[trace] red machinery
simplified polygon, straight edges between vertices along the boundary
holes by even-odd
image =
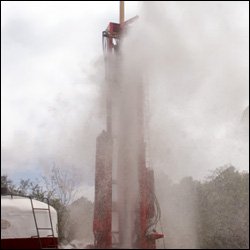
[[[144,106],[143,89],[138,90],[138,100],[142,100],[137,107],[137,121],[138,137],[137,142],[138,154],[137,158],[138,178],[137,176],[138,189],[136,190],[138,199],[134,214],[136,214],[132,228],[123,228],[127,226],[126,221],[126,216],[128,216],[128,211],[126,211],[126,189],[125,187],[120,195],[119,201],[122,205],[123,211],[120,210],[118,204],[113,200],[115,185],[122,185],[112,178],[113,169],[112,168],[115,148],[114,144],[113,123],[112,118],[113,114],[113,101],[111,96],[107,95],[107,128],[97,137],[96,152],[95,192],[95,200],[93,229],[95,242],[94,243],[94,248],[104,249],[117,248],[131,248],[152,249],[156,248],[156,239],[162,238],[163,234],[157,233],[155,229],[156,224],[159,220],[160,216],[160,211],[158,203],[154,193],[154,172],[146,166],[145,153],[145,146],[143,126]],[[122,0],[120,3],[120,23],[109,23],[108,27],[103,33],[103,45],[105,54],[106,78],[108,88],[112,88],[118,73],[114,71],[114,65],[119,64],[120,57],[119,52],[119,47],[121,35],[124,34],[126,28],[136,17],[124,22],[124,4]],[[118,214],[116,219],[118,226],[114,227],[115,213]],[[123,168],[126,168],[126,164],[123,164]],[[141,84],[138,88],[143,88]]]

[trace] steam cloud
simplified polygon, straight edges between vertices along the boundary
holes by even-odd
[[[242,125],[241,118],[243,111],[248,104],[248,39],[247,26],[235,21],[241,19],[248,18],[248,11],[245,3],[175,2],[147,2],[142,5],[142,11],[139,19],[123,42],[123,53],[125,64],[129,65],[130,71],[135,71],[143,76],[144,86],[146,93],[146,137],[149,166],[154,167],[156,175],[165,174],[173,179],[178,180],[185,176],[193,176],[197,179],[208,174],[208,170],[231,163],[240,170],[247,169],[249,162],[248,120]],[[171,248],[197,248],[195,221],[195,203],[192,199],[184,200],[181,197],[188,197],[189,188],[182,190],[182,195],[178,198],[174,198],[172,194],[163,188],[165,179],[159,178],[155,185],[162,186],[158,195],[162,208],[162,212],[169,220],[165,226],[175,235],[167,245]],[[126,72],[128,92],[134,84],[134,92],[138,83],[138,78],[131,79],[131,72]],[[182,208],[177,208],[171,203],[177,199]],[[130,104],[134,102],[136,108],[136,103],[131,97]]]
[[[128,47],[126,52],[136,56],[133,63],[140,66],[145,78],[144,81],[147,86],[149,108],[148,112],[149,126],[150,152],[154,167],[165,172],[174,178],[179,178],[187,175],[191,175],[199,178],[207,174],[208,170],[229,163],[240,169],[245,169],[249,162],[248,149],[247,129],[242,133],[242,126],[240,122],[243,111],[248,104],[248,30],[248,11],[246,3],[226,3],[172,2],[168,3],[150,2],[142,5],[142,13],[137,25],[124,43]],[[239,20],[246,20],[245,25]]]
[[[247,170],[249,163],[248,119],[246,127],[240,123],[243,110],[248,106],[249,99],[248,74],[249,64],[248,60],[249,50],[249,13],[248,2],[154,2],[143,2],[139,19],[133,26],[123,41],[122,50],[130,69],[136,68],[142,73],[146,94],[147,141],[149,160],[157,175],[163,172],[175,180],[188,175],[200,178],[207,174],[208,170],[230,163],[240,170]],[[64,85],[64,91],[57,99],[45,104],[46,108],[41,109],[42,123],[34,123],[40,128],[35,131],[17,131],[11,139],[5,138],[2,142],[2,165],[15,169],[30,166],[30,170],[40,164],[47,170],[54,161],[61,167],[74,167],[77,173],[82,173],[82,181],[93,185],[94,179],[95,138],[105,126],[105,95],[103,62],[98,60],[94,67],[98,69],[87,80],[88,84],[82,85],[76,84]],[[190,246],[196,247],[195,238]],[[81,92],[85,86],[89,91]],[[186,225],[192,225],[191,218]],[[129,83],[133,84],[132,76]]]

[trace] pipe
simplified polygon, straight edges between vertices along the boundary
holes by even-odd
[[[120,25],[122,26],[124,22],[124,15],[125,17],[124,10],[124,1],[120,1]]]

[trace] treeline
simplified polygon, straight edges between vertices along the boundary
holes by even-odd
[[[165,248],[189,248],[212,249],[249,249],[249,173],[237,171],[233,166],[227,166],[216,169],[204,182],[194,180],[190,177],[183,178],[179,183],[174,183],[166,176],[162,175],[157,177],[157,192],[162,212],[162,220],[163,230],[166,235],[165,240]],[[162,242],[160,242],[158,247],[163,248]]]
[[[161,223],[157,229],[164,232],[165,236],[164,242],[159,240],[157,248],[175,248],[226,249],[249,249],[249,173],[237,171],[233,166],[228,166],[216,169],[205,181],[200,181],[194,180],[190,177],[186,177],[177,183],[172,182],[168,175],[161,174],[155,177],[156,191],[161,208]],[[59,237],[60,241],[66,244],[74,240],[83,241],[86,243],[93,243],[92,226],[94,204],[85,198],[74,199],[74,179],[68,174],[54,168],[50,178],[43,178],[43,181],[38,184],[30,180],[21,180],[19,184],[15,185],[7,176],[1,176],[1,186],[8,186],[11,191],[17,193],[24,195],[30,195],[39,200],[43,200],[44,197],[49,197],[51,205],[57,209],[59,221]]]

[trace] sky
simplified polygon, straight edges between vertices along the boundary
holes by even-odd
[[[2,74],[3,86],[2,103],[4,106],[2,128],[4,132],[3,144],[8,142],[14,135],[13,131],[25,129],[30,131],[32,127],[33,123],[39,123],[43,119],[42,115],[54,100],[56,95],[60,99],[60,93],[64,93],[71,89],[71,84],[75,84],[79,89],[75,90],[84,92],[87,96],[92,87],[85,84],[84,88],[78,87],[84,80],[87,81],[88,75],[94,66],[95,60],[102,56],[101,33],[106,27],[110,21],[118,21],[118,2],[82,2],[76,1],[64,2],[52,1],[48,2],[16,1],[9,2],[4,0],[1,4],[2,8],[1,17],[2,47]],[[136,8],[137,3],[126,3],[126,8],[127,16],[131,16]],[[23,115],[28,115],[33,117],[23,117]]]
[[[1,78],[2,82],[1,103],[1,150],[2,154],[1,163],[2,173],[7,174],[15,181],[25,177],[33,179],[48,173],[48,169],[55,163],[59,165],[67,165],[71,158],[64,163],[56,160],[59,155],[74,151],[75,147],[80,147],[83,151],[86,150],[77,144],[69,150],[71,140],[75,141],[78,132],[84,130],[92,109],[98,95],[98,87],[96,83],[102,76],[96,76],[96,67],[102,63],[102,31],[106,29],[109,22],[118,22],[119,14],[119,1],[112,1],[21,1],[1,1]],[[126,17],[129,18],[135,15],[138,7],[138,2],[127,2],[126,7]],[[87,184],[84,189],[88,190],[90,184],[93,191],[93,178],[84,177]],[[87,171],[93,177],[93,170],[88,168],[81,174],[88,177]],[[77,160],[73,161],[72,165],[84,160],[84,154],[82,157],[76,156]],[[93,132],[97,135],[99,131],[99,127]],[[94,146],[95,140],[90,146]]]
[[[1,1],[1,8],[1,83],[1,131],[2,173],[7,174],[16,181],[21,177],[35,178],[48,173],[50,168],[54,164],[68,168],[72,168],[81,179],[83,184],[84,194],[91,199],[93,190],[94,172],[95,137],[103,128],[102,122],[104,117],[99,111],[101,85],[103,81],[103,59],[101,34],[106,28],[109,22],[118,22],[119,1],[13,1]],[[168,95],[170,99],[175,96],[177,101],[172,101],[172,109],[168,112],[169,118],[153,126],[154,137],[161,142],[162,135],[170,132],[164,130],[160,132],[154,129],[161,125],[166,128],[174,125],[177,129],[180,123],[186,123],[185,133],[197,131],[191,135],[204,145],[205,138],[201,139],[202,130],[197,130],[198,125],[206,123],[209,118],[202,120],[198,114],[200,110],[192,109],[197,106],[204,101],[204,95],[208,99],[215,95],[213,91],[203,94],[209,89],[206,84],[197,93],[203,93],[197,101],[189,102],[188,107],[193,113],[197,112],[196,120],[190,122],[191,116],[184,114],[175,103],[182,98],[188,98],[188,95]],[[248,60],[245,41],[249,41],[248,27],[249,12],[243,10],[248,6],[242,3],[234,8],[232,20],[227,18],[223,19],[229,33],[240,35],[234,44],[243,44],[242,49],[238,46],[234,54],[230,51],[231,59],[242,57],[239,68]],[[224,84],[218,87],[217,97],[228,99],[232,97],[231,92],[237,93],[236,98],[243,96],[242,100],[235,105],[234,115],[239,114],[249,103],[244,76],[243,83],[238,92],[234,86],[228,90],[229,96],[224,89]],[[188,39],[191,31],[183,29],[180,37],[185,35],[191,48],[195,45],[202,53],[202,47],[197,42],[206,38],[202,25],[198,26],[195,17],[209,17],[209,13],[202,12],[190,20],[194,28],[193,34],[201,34],[205,37],[195,37],[196,39]],[[159,109],[160,101],[164,100],[162,89],[157,84],[151,97],[155,100],[152,109],[156,111],[154,120],[155,124],[165,114],[164,105]],[[139,14],[141,3],[129,1],[125,3],[126,8],[125,13],[126,19]],[[174,12],[176,25],[181,24],[181,18],[189,15],[188,11],[173,9],[174,2],[169,5],[174,11],[167,14],[170,21]],[[150,28],[154,28],[156,37],[161,30],[157,28],[163,26],[160,19],[156,14],[152,25],[144,35],[148,36]],[[188,158],[195,156],[180,148],[178,144],[173,143],[174,152],[171,157],[176,161],[175,154],[188,154]],[[206,22],[206,31],[215,36],[219,36],[213,22]],[[226,134],[224,122],[216,131],[218,137],[221,141]],[[156,150],[154,154],[158,160],[170,150],[166,148]],[[225,116],[216,111],[212,111],[210,106],[202,106],[204,111],[217,114],[216,118]],[[228,47],[219,44],[222,57],[228,52],[225,48],[235,49],[233,45]],[[162,51],[156,50],[158,63],[164,63]],[[154,43],[161,46],[166,41],[159,36]],[[208,54],[213,55],[216,51],[216,42]],[[160,72],[154,82],[160,81],[164,74]],[[179,141],[183,138],[168,136],[172,141]],[[226,17],[231,17],[231,8],[227,8]],[[210,18],[217,18],[217,12],[213,11]],[[206,170],[198,172],[198,177],[206,174]],[[153,43],[146,47],[145,43],[142,47],[148,51]],[[171,92],[171,85],[169,93],[175,94],[178,89]],[[193,90],[191,84],[188,92]],[[191,142],[187,139],[185,146]],[[190,49],[189,53],[197,54]],[[192,174],[190,170],[184,174]],[[209,60],[215,59],[209,55]],[[197,160],[196,165],[202,163]],[[222,160],[211,164],[223,162]],[[246,164],[245,158],[242,165]],[[157,13],[163,13],[161,9]],[[214,104],[220,106],[219,102]]]

